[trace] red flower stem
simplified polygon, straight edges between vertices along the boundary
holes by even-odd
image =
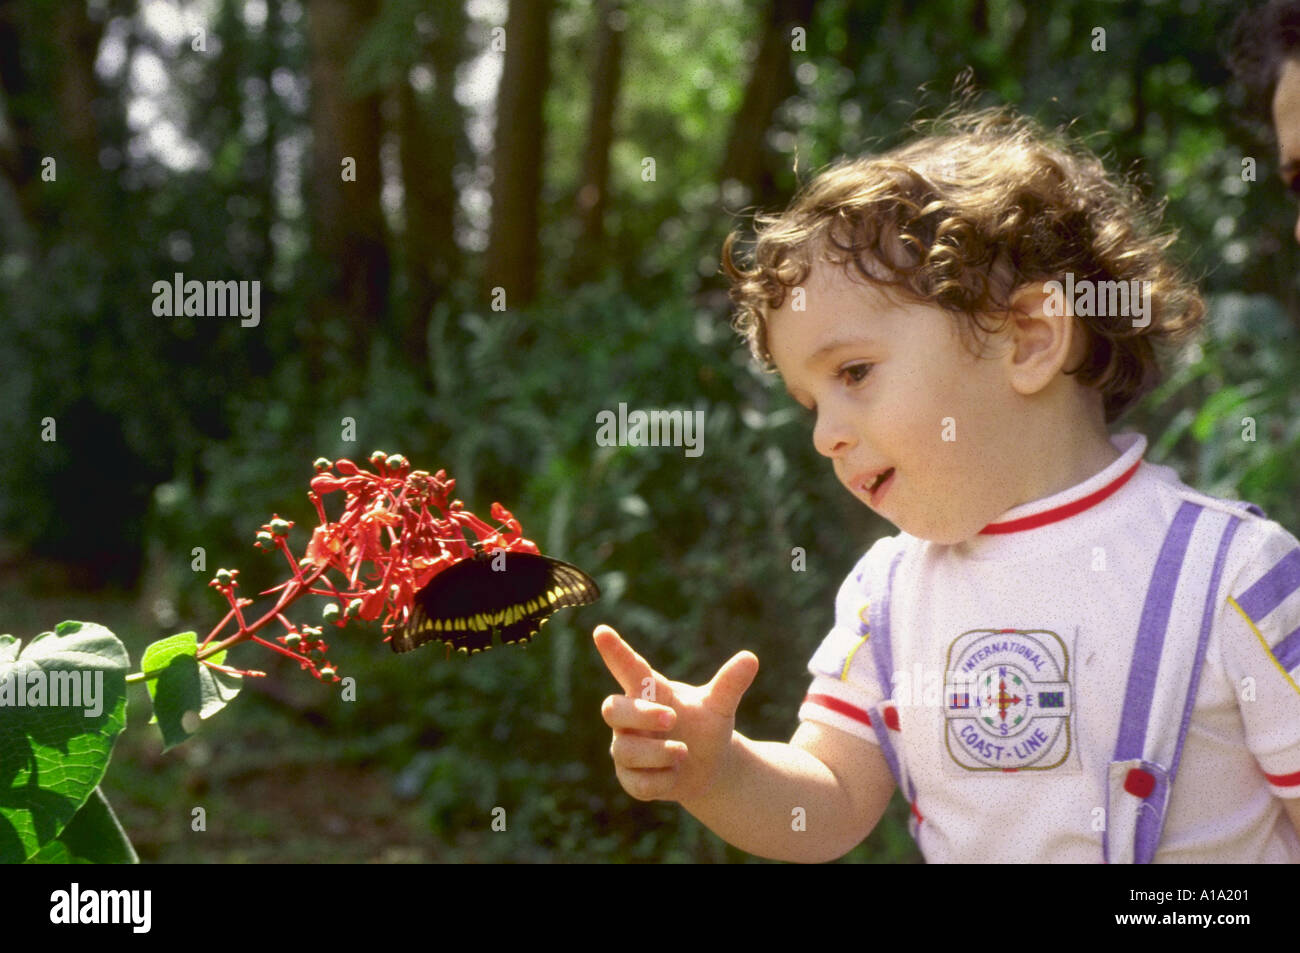
[[[250,640],[264,646],[290,658],[298,662],[310,662],[305,656],[296,653],[276,643],[254,635],[250,637]]]
[[[204,665],[214,669],[234,675],[256,677],[265,677],[267,673],[255,670],[241,670],[210,661],[205,661]]]
[[[219,624],[213,628],[200,645],[200,649],[204,647],[216,636],[218,632],[226,626],[234,615],[233,605],[231,609],[225,616]]]
[[[282,543],[278,547],[287,559],[296,581],[302,581],[302,574],[299,564],[290,552],[287,543]]]
[[[202,660],[240,642],[248,640],[253,634],[278,616],[285,607],[307,591],[307,587],[326,571],[326,567],[320,567],[304,579],[305,585],[299,585],[294,580],[294,586],[287,588],[273,608],[250,626],[246,624],[241,614],[239,614],[240,630],[215,645],[198,653],[197,659]]]

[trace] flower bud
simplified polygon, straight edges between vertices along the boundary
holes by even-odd
[[[217,571],[216,575],[216,579],[221,586],[230,586],[232,579],[231,573],[223,568]]]
[[[407,460],[402,454],[395,454],[388,457],[385,462],[387,467],[391,470],[398,471],[407,466]]]
[[[290,526],[290,522],[278,518],[272,520],[270,524],[271,531],[277,536],[287,536]]]
[[[359,471],[356,465],[351,460],[344,458],[335,461],[334,467],[339,473],[345,476],[353,476],[357,475]]]
[[[341,614],[341,611],[337,603],[328,603],[322,611],[322,619],[325,624],[332,624],[337,622]]]
[[[383,450],[374,450],[368,459],[373,466],[377,467],[385,462],[388,456]]]
[[[321,457],[315,460],[313,466],[318,473],[331,469],[334,463],[326,458]]]
[[[258,544],[265,546],[270,546],[273,542],[273,537],[268,531],[259,531],[256,538]]]
[[[362,599],[358,598],[354,598],[348,605],[346,611],[346,616],[349,618],[356,618],[361,610],[362,604]]]
[[[332,678],[335,674],[335,669],[331,666],[325,666],[319,670],[322,678]]]
[[[298,645],[302,640],[302,636],[296,632],[290,632],[283,637],[283,641],[286,646],[292,648]]]

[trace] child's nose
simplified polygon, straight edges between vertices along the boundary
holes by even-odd
[[[853,437],[846,427],[840,424],[827,414],[819,414],[813,436],[814,445],[818,452],[830,458],[835,458],[853,446]]]

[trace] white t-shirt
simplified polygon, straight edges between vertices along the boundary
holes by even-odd
[[[864,578],[883,580],[896,553],[903,550],[890,591],[889,624],[899,725],[890,731],[916,790],[917,841],[927,862],[1102,862],[1107,768],[1113,757],[1139,621],[1159,550],[1175,514],[1185,500],[1222,508],[1223,504],[1182,484],[1172,469],[1140,460],[1148,441],[1136,432],[1110,438],[1122,456],[1098,474],[1062,493],[1013,508],[974,538],[955,545],[932,544],[904,533],[879,540],[849,573],[836,598],[836,623],[808,665],[815,678],[798,715],[878,744],[867,712],[886,697],[858,618],[866,619]],[[1279,798],[1300,798],[1300,541],[1272,520],[1245,513],[1228,550],[1193,712],[1154,862],[1300,863],[1300,841]]]

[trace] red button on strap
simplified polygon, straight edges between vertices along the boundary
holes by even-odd
[[[1129,771],[1126,777],[1124,785],[1125,790],[1138,797],[1145,798],[1151,794],[1155,786],[1155,778],[1150,772],[1140,768],[1134,768]]]
[[[899,731],[899,723],[898,714],[896,708],[889,707],[884,709],[883,715],[886,724],[891,730]]]

